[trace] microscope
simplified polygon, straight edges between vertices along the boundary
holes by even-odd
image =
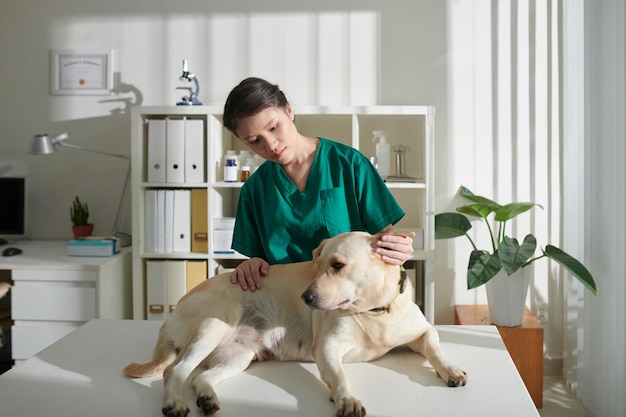
[[[182,74],[180,78],[181,81],[194,82],[195,88],[191,87],[176,87],[176,89],[184,89],[189,91],[189,96],[183,96],[181,101],[178,102],[177,105],[203,105],[198,99],[199,88],[199,84],[197,79],[195,75],[189,72],[188,68],[188,64],[186,59],[184,59],[183,62]]]

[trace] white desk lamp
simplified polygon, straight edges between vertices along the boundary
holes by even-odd
[[[122,246],[126,246],[130,245],[131,237],[130,235],[119,231],[121,220],[121,215],[128,190],[131,171],[130,159],[124,155],[95,150],[72,144],[64,142],[69,138],[69,133],[62,133],[57,135],[51,136],[47,134],[39,134],[34,136],[28,152],[34,155],[47,155],[56,152],[57,146],[61,146],[104,155],[122,159],[128,161],[128,167],[121,196],[114,222],[110,234],[121,239]]]

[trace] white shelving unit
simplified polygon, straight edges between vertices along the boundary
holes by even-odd
[[[230,267],[245,259],[240,255],[214,254],[212,233],[215,218],[234,217],[242,183],[223,182],[222,160],[226,150],[233,149],[238,151],[246,149],[242,142],[223,127],[221,116],[222,108],[207,106],[168,106],[164,107],[135,107],[132,111],[132,172],[133,266],[133,315],[136,320],[146,318],[146,284],[145,261],[151,259],[207,259],[209,276],[213,275],[219,265]],[[417,178],[416,182],[387,183],[390,189],[407,214],[398,224],[396,228],[421,228],[424,232],[423,249],[415,251],[411,263],[417,271],[419,285],[416,291],[416,299],[431,322],[434,318],[434,289],[433,266],[434,242],[434,160],[435,108],[431,106],[370,106],[328,107],[307,106],[294,108],[296,115],[295,121],[301,133],[310,136],[320,136],[346,144],[358,149],[367,156],[375,156],[375,145],[372,141],[372,131],[383,130],[389,133],[388,139],[392,147],[396,145],[408,146],[409,150],[405,156],[405,170],[408,177]],[[147,253],[144,248],[145,224],[144,220],[145,206],[144,198],[146,189],[201,188],[207,189],[208,225],[208,253]],[[147,149],[148,135],[147,122],[152,119],[168,119],[203,119],[205,130],[205,182],[192,184],[178,183],[147,183]],[[392,151],[391,174],[395,172],[394,156]]]

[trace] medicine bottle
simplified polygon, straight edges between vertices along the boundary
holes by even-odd
[[[241,175],[241,181],[244,182],[249,178],[250,174],[250,166],[246,165],[245,165],[241,167],[241,172],[240,177]]]
[[[238,178],[237,162],[236,158],[232,158],[227,156],[226,159],[224,169],[224,182],[237,182]]]

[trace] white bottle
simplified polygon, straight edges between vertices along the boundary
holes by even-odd
[[[383,131],[373,131],[374,136],[373,141],[375,142],[378,140],[376,147],[376,152],[377,166],[380,176],[384,179],[390,175],[390,158],[391,156],[390,145],[387,140],[387,132]]]
[[[238,159],[236,153],[232,150],[228,150],[224,158],[224,182],[237,182],[239,177],[238,166]]]

